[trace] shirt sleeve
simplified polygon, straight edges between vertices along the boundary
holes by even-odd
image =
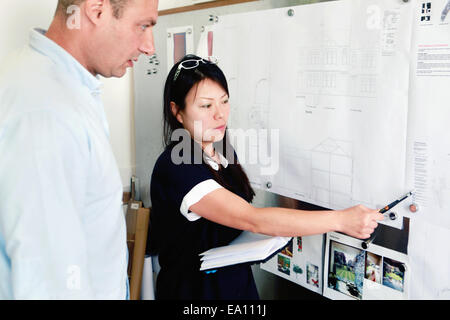
[[[8,124],[0,134],[0,235],[5,246],[0,246],[0,253],[8,257],[10,264],[10,270],[0,270],[9,273],[10,296],[16,299],[89,299],[93,298],[87,258],[88,245],[83,227],[82,212],[88,169],[89,148],[78,132],[73,132],[71,123],[61,122],[54,113],[42,111],[33,111]]]
[[[213,179],[209,179],[199,183],[192,188],[184,197],[180,206],[180,211],[189,221],[193,221],[197,220],[202,217],[189,210],[190,207],[202,199],[206,195],[215,190],[223,187]]]
[[[167,179],[167,184],[170,191],[168,196],[169,198],[179,210],[182,215],[186,217],[190,221],[194,221],[202,217],[191,211],[188,209],[209,193],[223,187],[214,180],[212,174],[205,164],[188,164],[184,163],[178,164],[174,164],[171,159],[166,159],[165,162],[166,166],[164,175]]]

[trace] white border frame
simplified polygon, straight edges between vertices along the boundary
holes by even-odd
[[[405,267],[405,272],[403,292],[401,292],[380,284],[368,282],[364,279],[362,296],[361,300],[376,300],[376,298],[371,298],[367,299],[367,296],[372,297],[376,297],[376,294],[370,295],[364,294],[364,289],[373,291],[383,289],[382,295],[384,300],[395,300],[400,299],[404,300],[408,299],[409,294],[409,282],[411,270],[409,263],[409,259],[407,255],[396,251],[372,244],[369,245],[368,249],[363,249],[361,245],[363,240],[354,238],[346,235],[334,232],[331,232],[326,234],[326,246],[323,270],[323,295],[328,298],[338,300],[359,300],[328,287],[328,274],[329,268],[330,246],[331,240],[349,246],[384,257],[404,263]]]

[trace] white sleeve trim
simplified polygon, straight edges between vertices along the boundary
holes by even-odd
[[[207,180],[203,181],[198,184],[191,189],[184,197],[180,207],[180,212],[190,221],[196,221],[202,217],[193,212],[189,212],[189,207],[200,201],[203,197],[211,192],[223,187],[214,180],[212,178]]]

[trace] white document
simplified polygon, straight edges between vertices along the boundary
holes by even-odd
[[[200,34],[200,38],[197,46],[196,55],[203,58],[214,56],[213,44],[214,42],[214,25],[209,25],[207,26],[203,26]]]
[[[449,128],[450,110],[450,12],[450,1],[446,0],[417,1],[414,19],[409,97],[410,103],[408,126],[408,141],[407,184],[416,190],[414,201],[419,207],[419,212],[411,213],[410,232],[408,248],[412,271],[411,299],[450,299],[450,252],[447,247],[450,236],[450,132]]]
[[[246,262],[251,262],[265,259],[278,250],[290,240],[290,237],[273,237],[265,235],[252,233],[245,230],[243,233],[227,246],[214,248],[200,254],[202,263],[200,270],[205,270],[230,265]]]
[[[418,216],[425,217],[429,222],[450,229],[450,132],[449,128],[450,110],[450,16],[441,21],[449,0],[435,0],[427,2],[428,6],[422,14],[422,1],[417,3],[412,46],[413,58],[411,62],[411,71],[409,96],[408,143],[407,184],[416,190],[415,201],[419,206],[420,211],[410,217]]]
[[[253,186],[306,202],[333,209],[340,209],[361,203],[374,208],[380,208],[408,190],[404,190],[405,174],[408,89],[412,4],[399,1],[373,0],[345,0],[239,14],[220,17],[214,33],[214,49],[229,83],[231,108],[229,126],[240,161],[248,173]],[[247,143],[240,144],[239,139],[247,134]]]
[[[322,294],[323,282],[323,266],[322,261],[323,235],[294,237],[292,242],[268,261],[260,265],[261,269],[268,271],[288,280],[296,283],[312,291]]]
[[[324,288],[323,295],[331,299],[346,300],[356,299],[363,300],[401,300],[408,299],[411,269],[409,266],[408,256],[404,254],[372,244],[365,251],[361,246],[362,241],[342,234],[332,232],[327,234],[327,239],[325,255]]]

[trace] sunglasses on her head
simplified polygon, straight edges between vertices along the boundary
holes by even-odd
[[[200,63],[211,64],[217,64],[218,60],[214,57],[210,56],[206,58],[189,59],[184,61],[179,64],[175,73],[173,80],[173,82],[175,82],[180,73],[182,69],[187,69],[185,70],[193,69],[198,67]]]

